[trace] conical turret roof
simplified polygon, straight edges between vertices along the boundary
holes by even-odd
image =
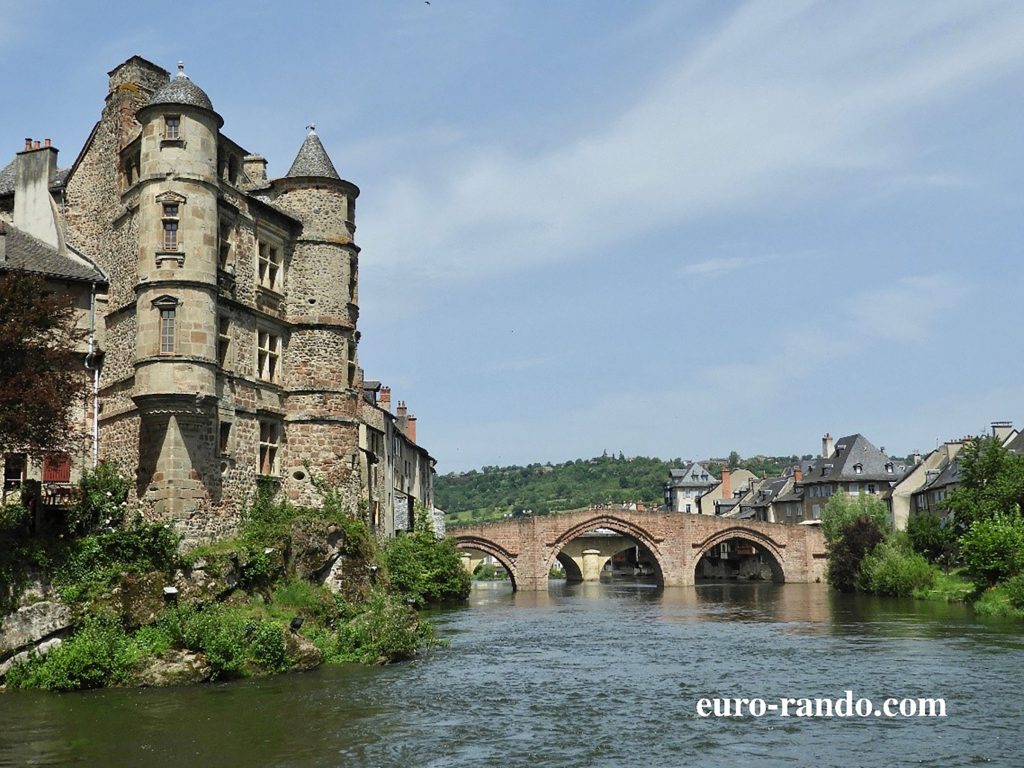
[[[167,83],[159,88],[148,101],[147,106],[162,105],[185,105],[197,107],[214,112],[212,103],[208,95],[187,76],[184,71],[184,63],[178,62],[178,71]]]
[[[298,153],[286,177],[324,177],[340,180],[340,177],[315,131],[315,126],[308,126],[309,132]]]

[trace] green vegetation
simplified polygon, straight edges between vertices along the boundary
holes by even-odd
[[[945,502],[950,515],[946,522],[930,515],[911,516],[906,534],[888,533],[884,503],[872,497],[832,496],[822,517],[822,528],[829,545],[828,577],[831,584],[841,591],[857,590],[886,595],[911,595],[922,598],[971,601],[979,614],[1024,618],[1024,518],[1021,513],[1021,502],[1024,497],[1024,458],[1009,451],[993,438],[973,439],[960,453],[962,484],[952,492]]]
[[[680,459],[665,460],[643,457],[627,458],[620,453],[617,457],[608,455],[556,464],[531,464],[527,466],[485,467],[481,470],[438,476],[435,482],[435,496],[438,506],[446,510],[451,524],[466,524],[529,514],[542,515],[557,511],[584,508],[591,505],[637,501],[654,506],[662,504],[670,469],[683,467],[689,463]],[[712,459],[702,462],[713,473],[719,476],[722,467],[745,468],[761,476],[776,476],[798,457],[757,457],[742,459],[735,452],[727,459]]]
[[[465,600],[471,589],[470,576],[462,566],[459,552],[451,540],[436,540],[426,509],[421,507],[416,510],[415,530],[387,542],[383,552],[383,561],[386,565],[392,591],[411,604],[421,607]]]
[[[363,521],[349,512],[338,495],[324,488],[322,508],[299,507],[260,492],[245,512],[237,536],[179,555],[177,538],[167,526],[143,522],[139,516],[126,513],[127,485],[113,468],[103,466],[83,479],[79,500],[55,529],[42,536],[28,537],[21,508],[5,508],[0,516],[0,535],[16,538],[16,547],[3,550],[30,556],[31,567],[48,578],[77,617],[74,635],[42,657],[36,656],[10,670],[4,681],[8,687],[68,690],[135,683],[148,665],[177,654],[190,654],[204,671],[199,679],[222,679],[267,674],[324,662],[386,663],[411,658],[424,648],[437,644],[432,627],[415,609],[466,598],[470,582],[452,542],[435,540],[424,509],[419,511],[417,530],[380,546]],[[28,576],[25,563],[6,556],[0,562],[6,611],[15,606]],[[318,583],[324,561],[331,562],[331,542],[344,566],[339,594]],[[165,603],[162,587],[177,582],[182,588],[176,602]],[[187,573],[202,573],[200,580],[189,583]]]

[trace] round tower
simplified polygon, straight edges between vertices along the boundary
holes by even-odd
[[[286,313],[290,331],[283,368],[286,394],[286,444],[284,486],[289,497],[298,501],[317,501],[317,495],[302,467],[307,464],[333,488],[343,489],[354,505],[359,492],[357,407],[361,383],[358,379],[356,350],[358,248],[354,242],[356,186],[340,178],[313,126],[308,126],[308,134],[286,176],[273,182],[271,193],[275,205],[297,217],[303,223],[286,269]]]
[[[159,515],[182,519],[190,516],[210,497],[208,468],[213,465],[216,440],[217,246],[217,160],[218,132],[223,123],[205,92],[189,79],[180,62],[177,74],[155,92],[135,116],[142,127],[141,139],[136,310],[135,384],[132,396],[141,413],[139,485]]]

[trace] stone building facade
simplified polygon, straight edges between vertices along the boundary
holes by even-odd
[[[358,247],[354,241],[357,186],[341,178],[312,126],[286,176],[269,180],[266,159],[245,149],[222,132],[224,121],[205,92],[187,76],[181,63],[174,75],[137,55],[111,70],[104,108],[84,147],[53,193],[62,214],[58,225],[76,251],[87,255],[106,279],[106,293],[97,297],[97,344],[102,353],[98,411],[99,455],[134,473],[136,497],[152,518],[172,522],[192,541],[209,540],[235,529],[239,508],[264,484],[297,503],[318,503],[317,480],[339,490],[354,508],[372,502],[367,447],[360,447],[363,383],[358,361]]]

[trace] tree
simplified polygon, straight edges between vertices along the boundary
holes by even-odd
[[[884,538],[884,532],[888,526],[888,515],[885,503],[876,497],[867,495],[852,497],[845,494],[836,494],[831,497],[822,514],[822,531],[829,546],[827,576],[830,584],[839,591],[850,592],[855,590],[862,562]]]
[[[734,450],[729,454],[728,461],[728,466],[730,470],[734,470],[738,468],[740,464],[741,460],[741,456],[738,452]]]
[[[1001,513],[1009,513],[1024,506],[1024,457],[1012,452],[993,437],[984,437],[971,441],[963,447],[957,457],[961,472],[960,485],[951,492],[945,502],[946,508],[953,513],[955,523],[961,531],[967,530],[974,522],[992,517]]]
[[[911,515],[908,522],[907,535],[914,550],[924,556],[929,562],[942,564],[948,566],[956,547],[957,538],[953,525],[947,525],[936,515],[925,513]]]
[[[960,539],[960,544],[963,561],[973,581],[980,587],[990,586],[1000,581],[1024,572],[1024,519],[1018,510],[1011,513],[998,513],[990,517],[976,520]]]
[[[75,315],[71,296],[53,293],[42,278],[26,272],[10,270],[0,272],[0,366],[0,450],[17,450],[36,455],[69,448],[77,434],[74,421],[81,411],[73,407],[84,399],[87,382],[75,344],[82,338],[75,325]]]

